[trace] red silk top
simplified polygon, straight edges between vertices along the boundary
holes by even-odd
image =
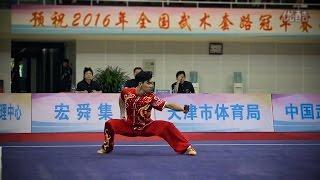
[[[121,93],[121,99],[125,102],[125,106],[127,115],[127,122],[133,125],[134,128],[139,130],[143,129],[146,125],[150,124],[153,120],[151,118],[151,112],[152,108],[162,111],[164,108],[166,101],[163,100],[159,98],[153,93],[146,93],[141,96],[138,95],[137,92],[136,88],[124,88]]]

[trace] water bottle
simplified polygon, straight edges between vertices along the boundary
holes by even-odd
[[[76,87],[73,83],[71,87],[71,93],[75,93],[76,91]]]

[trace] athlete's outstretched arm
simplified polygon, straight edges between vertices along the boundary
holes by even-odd
[[[182,106],[178,104],[174,103],[166,103],[165,106],[165,108],[167,108],[177,111],[184,111],[182,112],[187,113],[189,110],[190,109],[185,107],[187,106]]]

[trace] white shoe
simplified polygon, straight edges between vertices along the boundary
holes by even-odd
[[[185,153],[186,155],[195,156],[197,153],[195,149],[190,145],[187,149]]]
[[[102,148],[96,151],[98,152],[96,153],[101,154],[106,154],[107,152]]]

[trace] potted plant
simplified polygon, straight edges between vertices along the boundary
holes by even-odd
[[[98,68],[95,76],[95,80],[100,84],[102,91],[102,92],[107,93],[116,93],[120,92],[124,84],[129,78],[127,74],[122,69],[117,66],[116,67],[108,66],[104,69]]]

